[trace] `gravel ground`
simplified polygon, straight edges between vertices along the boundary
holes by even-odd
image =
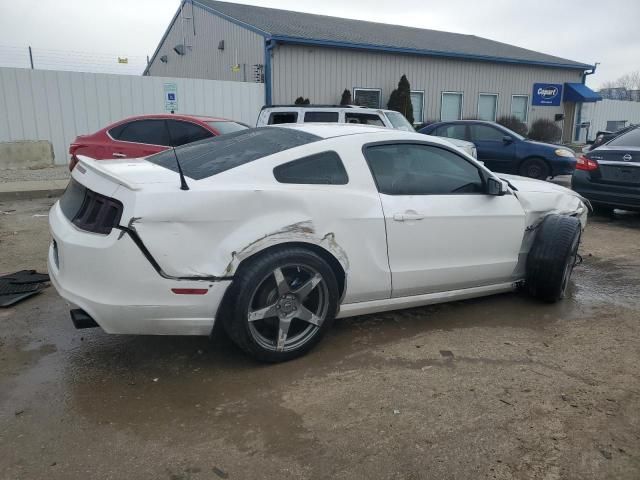
[[[575,269],[568,299],[551,305],[538,302],[523,294],[512,294],[340,320],[316,349],[302,359],[278,365],[255,364],[224,338],[125,336],[107,335],[99,329],[75,331],[70,323],[68,307],[52,288],[12,308],[0,309],[0,479],[161,479],[165,480],[236,479],[442,479],[637,480],[640,476],[640,232],[640,215],[617,214],[614,218],[592,217],[580,245],[584,263]],[[0,257],[0,272],[31,268],[43,270],[49,241],[46,213],[53,199],[0,203]]]
[[[40,169],[35,169],[31,170],[27,169],[15,170],[0,170],[0,182],[17,182],[30,181],[53,180],[66,180],[71,176],[67,165]]]

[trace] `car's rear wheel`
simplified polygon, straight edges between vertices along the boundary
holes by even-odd
[[[526,285],[530,293],[534,296],[548,302],[556,302],[565,296],[571,275],[576,262],[581,234],[581,225],[579,220],[574,217],[555,215],[549,215],[542,222],[538,228],[537,234],[527,259],[526,272]]]
[[[323,259],[311,251],[296,247],[278,250],[261,255],[239,270],[235,278],[229,306],[230,315],[225,320],[225,329],[232,340],[242,349],[257,360],[268,362],[281,362],[301,356],[315,346],[330,327],[337,311],[338,285],[333,271]]]
[[[546,180],[550,175],[550,168],[544,160],[537,158],[530,158],[523,161],[519,169],[519,175],[527,177],[542,180]]]

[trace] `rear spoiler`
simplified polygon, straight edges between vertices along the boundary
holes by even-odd
[[[120,185],[132,190],[139,190],[142,188],[138,185],[130,182],[123,178],[116,175],[108,169],[100,165],[100,162],[92,158],[82,155],[78,155],[79,164],[75,168],[81,166]]]

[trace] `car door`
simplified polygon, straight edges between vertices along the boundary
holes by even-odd
[[[516,139],[515,139],[501,130],[491,125],[479,124],[469,124],[469,138],[476,146],[478,159],[484,162],[487,167],[492,170],[498,172],[512,172],[517,164],[516,151]]]
[[[170,140],[173,146],[179,146],[215,136],[211,131],[207,130],[201,126],[191,122],[180,120],[175,120],[169,119],[166,120],[170,134]]]
[[[109,158],[136,158],[148,156],[166,149],[170,145],[166,123],[164,119],[141,119],[122,124],[110,130],[109,134],[113,140],[111,144],[107,146]]]
[[[425,143],[395,143],[368,144],[364,152],[380,194],[386,224],[389,264],[392,276],[392,297],[399,297],[461,289],[510,281],[517,264],[525,226],[525,214],[517,198],[511,193],[501,196],[485,195],[485,173],[475,164],[449,149]]]

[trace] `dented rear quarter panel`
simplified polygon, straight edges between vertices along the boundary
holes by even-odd
[[[124,213],[134,217],[131,227],[135,229],[150,252],[166,273],[173,276],[205,276],[232,277],[242,261],[272,246],[290,243],[309,243],[323,248],[339,261],[346,273],[345,303],[382,299],[390,297],[391,281],[386,251],[386,235],[380,199],[359,147],[349,147],[349,143],[337,138],[328,149],[326,145],[306,145],[302,154],[297,148],[276,154],[199,181],[187,180],[192,190],[180,192],[176,175],[176,192],[167,193],[166,185],[145,185],[142,192],[135,195],[135,205]],[[329,149],[338,151],[349,176],[348,185],[302,185],[278,183],[273,176],[273,168],[282,163]],[[121,191],[120,195],[129,196],[129,192]]]

